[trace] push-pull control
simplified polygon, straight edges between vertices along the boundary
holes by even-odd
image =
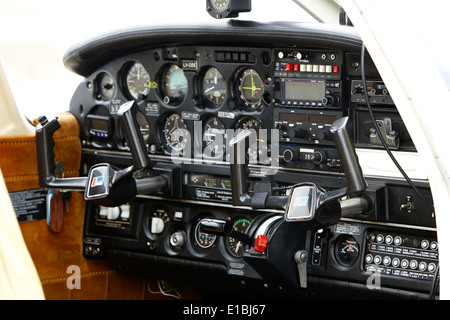
[[[123,169],[119,168],[107,163],[99,164],[92,166],[87,177],[65,178],[56,178],[55,173],[56,167],[54,161],[55,155],[53,149],[54,145],[53,134],[61,127],[56,117],[50,120],[44,117],[39,118],[40,123],[36,127],[36,139],[39,180],[40,186],[50,189],[84,191],[84,196],[86,200],[94,201],[102,206],[115,207],[126,203],[139,194],[151,194],[169,188],[169,177],[167,173],[162,174],[148,178],[138,179],[132,174],[142,169],[152,169],[154,165],[149,159],[143,139],[138,130],[139,126],[136,118],[139,107],[135,101],[131,101],[122,105],[118,112],[118,117],[124,130],[125,136],[132,155],[132,165]]]

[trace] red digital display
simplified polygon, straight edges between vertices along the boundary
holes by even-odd
[[[332,124],[337,118],[336,116],[324,115],[309,115],[309,122],[311,123],[328,124]]]
[[[280,113],[280,121],[297,122],[307,122],[307,116],[306,114],[288,113]]]
[[[279,117],[280,117],[279,121],[294,122],[304,122],[322,124],[332,124],[337,118],[337,116],[333,115],[310,114],[295,113],[280,113]]]

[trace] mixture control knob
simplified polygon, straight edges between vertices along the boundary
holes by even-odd
[[[186,241],[186,233],[183,231],[175,231],[170,237],[170,244],[174,247],[180,248],[181,247],[185,245]]]

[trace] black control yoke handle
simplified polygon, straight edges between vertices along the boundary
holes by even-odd
[[[348,134],[349,119],[347,116],[336,120],[332,124],[330,131],[332,135],[338,152],[340,156],[341,162],[348,185],[346,194],[358,194],[363,192],[367,189],[367,184],[364,178],[353,143]]]
[[[133,165],[132,172],[145,168],[149,168],[153,167],[153,166],[148,156],[148,153],[142,136],[139,130],[139,125],[137,121],[137,114],[139,111],[138,104],[134,101],[130,101],[123,104],[120,108],[118,112],[118,119],[122,126],[128,146],[129,146],[133,160]]]
[[[335,190],[330,192],[323,192],[318,189],[317,200],[317,207],[328,202],[337,200],[349,194],[359,195],[365,191],[367,186],[360,166],[358,160],[354,146],[348,134],[349,118],[343,117],[333,122],[330,129],[330,132],[333,138],[341,160],[341,164],[343,168],[348,185],[347,188]],[[260,205],[262,196],[259,194],[250,195],[248,191],[249,182],[248,177],[249,173],[248,166],[248,158],[246,157],[247,143],[246,141],[250,134],[247,129],[240,132],[230,141],[230,145],[233,146],[233,158],[230,164],[230,169],[232,188],[232,195],[233,205],[238,206],[250,206],[254,207],[253,203],[258,203],[259,208],[280,209],[286,209],[290,198],[286,197],[275,197],[267,194],[264,199],[264,206]]]
[[[38,118],[39,123],[36,127],[36,137],[37,159],[39,179],[40,186],[50,189],[58,189],[69,190],[84,191],[87,183],[87,177],[65,178],[57,178],[55,175],[56,166],[54,161],[55,159],[54,149],[55,143],[52,135],[61,127],[56,117],[49,120],[44,116]]]
[[[232,222],[227,220],[214,219],[210,218],[205,218],[200,221],[200,227],[202,232],[222,236],[228,236],[236,239],[248,245],[253,246],[254,239],[245,233],[239,232],[233,229]]]
[[[107,163],[94,165],[90,170],[88,177],[58,178],[55,175],[56,166],[54,162],[55,156],[53,149],[55,145],[53,135],[61,126],[56,118],[49,120],[43,116],[39,118],[40,123],[36,127],[36,138],[39,179],[40,186],[50,189],[85,191],[85,200],[98,200],[109,198],[105,205],[114,206],[125,202],[138,194],[145,194],[167,188],[169,184],[168,178],[164,175],[141,179],[135,179],[132,173],[145,168],[152,168],[153,166],[148,156],[144,142],[138,128],[137,115],[140,106],[134,101],[123,103],[119,110],[118,118],[123,128],[132,156],[133,164],[125,169],[119,169]]]

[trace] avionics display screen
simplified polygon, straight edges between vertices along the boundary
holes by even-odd
[[[92,129],[101,131],[108,132],[108,123],[106,120],[102,119],[100,119],[90,118],[90,125]]]
[[[325,96],[325,91],[326,85],[325,80],[310,80],[288,79],[282,79],[282,99],[285,100],[315,101],[321,101]]]
[[[280,113],[280,121],[299,122],[308,122],[308,116],[307,114],[289,113]]]
[[[280,113],[279,116],[279,120],[281,121],[294,122],[306,122],[320,124],[332,124],[339,117],[336,115],[312,114],[300,113]]]

